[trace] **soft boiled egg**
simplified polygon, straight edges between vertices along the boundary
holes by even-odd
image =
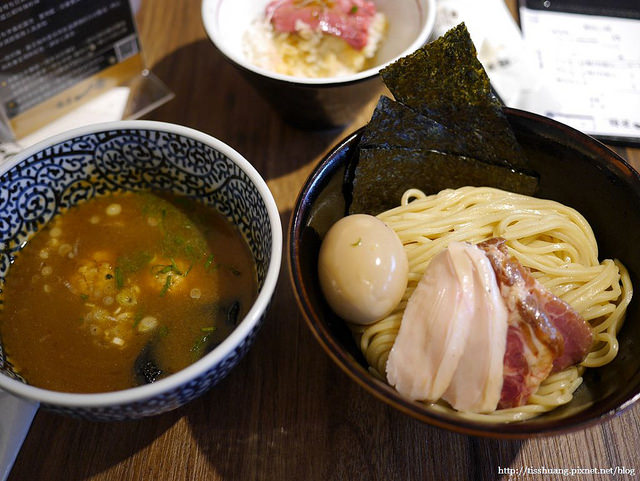
[[[369,324],[378,320],[391,312],[401,300],[407,285],[408,273],[408,260],[400,240],[394,231],[383,222],[374,216],[362,214],[354,214],[341,219],[332,226],[323,239],[318,260],[318,269],[321,288],[328,303],[335,313],[348,321],[359,324]]]

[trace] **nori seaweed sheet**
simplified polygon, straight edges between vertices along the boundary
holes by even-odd
[[[408,107],[385,96],[381,96],[369,122],[364,128],[359,143],[360,148],[377,147],[385,148],[398,147],[437,151],[447,153],[462,155],[483,161],[513,167],[512,163],[505,161],[496,161],[496,155],[491,148],[482,132],[470,133],[450,128],[413,110]]]
[[[400,103],[385,96],[381,96],[369,122],[364,128],[359,141],[359,147],[380,147],[387,148],[394,147],[417,148],[425,148],[430,149],[435,145],[442,151],[465,150],[465,145],[458,146],[452,131],[445,126],[416,112]]]
[[[501,104],[492,93],[489,79],[476,54],[476,50],[465,25],[461,23],[438,39],[424,46],[413,53],[400,59],[380,71],[382,78],[396,100],[427,117],[443,125],[468,139],[475,137],[485,145],[485,158],[489,161],[518,168],[527,168],[527,162],[504,114]]]
[[[465,186],[487,186],[528,195],[534,194],[538,184],[538,178],[506,167],[479,161],[475,159],[463,156],[443,153],[427,150],[399,148],[361,148],[357,167],[354,172],[352,201],[349,207],[349,214],[364,213],[374,215],[399,205],[402,194],[409,188],[419,188],[427,194],[434,194],[446,188],[454,189]]]

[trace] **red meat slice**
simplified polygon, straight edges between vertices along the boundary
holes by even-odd
[[[486,252],[494,270],[509,313],[506,352],[505,350],[503,384],[499,408],[515,407],[525,404],[530,396],[550,373],[560,371],[583,360],[590,348],[593,341],[593,333],[587,322],[569,305],[542,286],[520,262],[509,254],[503,238],[493,238],[477,245]]]
[[[270,18],[276,31],[285,32],[295,32],[297,22],[301,21],[308,25],[312,30],[321,31],[341,38],[357,50],[361,50],[367,45],[370,25],[376,12],[376,7],[371,1],[365,0],[275,0],[268,4],[266,11],[267,18]]]

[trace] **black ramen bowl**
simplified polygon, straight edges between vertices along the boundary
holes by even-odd
[[[461,433],[498,438],[521,438],[573,431],[618,415],[640,398],[640,323],[639,300],[633,299],[628,309],[625,323],[619,334],[619,352],[614,361],[604,367],[586,369],[583,381],[570,403],[533,419],[511,423],[491,423],[472,421],[454,413],[435,411],[424,404],[407,400],[391,387],[369,373],[364,358],[345,323],[332,312],[321,293],[317,273],[317,261],[321,240],[330,226],[344,215],[343,175],[346,164],[355,153],[360,132],[356,131],[341,142],[326,156],[310,175],[298,197],[289,229],[290,272],[298,304],[313,334],[335,363],[355,381],[376,397],[408,415],[430,424]],[[616,258],[621,260],[629,270],[632,282],[637,286],[640,263],[640,175],[621,158],[596,140],[567,126],[541,116],[513,109],[505,109],[512,127],[540,180],[537,197],[552,199],[577,209],[590,222],[598,242],[600,258]]]

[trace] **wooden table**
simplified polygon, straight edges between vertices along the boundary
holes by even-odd
[[[284,257],[279,286],[266,323],[251,351],[224,381],[201,398],[173,412],[145,420],[106,424],[73,420],[41,411],[37,414],[9,480],[255,480],[333,480],[508,479],[503,468],[590,468],[625,467],[640,471],[640,404],[605,423],[576,433],[526,441],[496,441],[455,434],[425,425],[387,407],[354,383],[334,365],[312,337],[296,307]],[[369,119],[374,103],[361,111],[354,123],[341,130],[318,132],[300,131],[283,123],[274,111],[217,52],[205,35],[200,18],[200,0],[145,0],[139,13],[139,26],[148,65],[175,93],[177,98],[146,117],[189,126],[210,134],[233,146],[251,161],[268,182],[279,205],[283,226],[287,227],[295,197],[312,168],[333,144]],[[640,149],[614,148],[620,154],[640,169]],[[530,475],[520,479],[562,479],[550,476]],[[573,479],[615,479],[608,475]]]

